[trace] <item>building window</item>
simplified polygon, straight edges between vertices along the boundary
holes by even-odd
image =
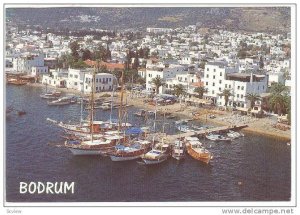
[[[148,76],[149,77],[151,77],[150,73]]]
[[[207,71],[209,71],[209,68],[207,68]]]
[[[241,90],[244,90],[244,86],[243,87],[242,85]]]
[[[70,77],[73,77],[72,73],[71,75],[70,73]]]
[[[227,88],[227,84],[225,84],[225,88]]]
[[[111,78],[109,78],[109,82],[111,82]]]
[[[215,86],[215,83],[213,83],[212,86]]]
[[[222,76],[222,72],[220,72],[220,76]]]
[[[243,95],[241,93],[241,98],[243,98]]]
[[[214,89],[212,92],[213,96],[214,94]]]
[[[258,85],[258,89],[259,91],[259,87]]]
[[[237,94],[237,98],[239,98],[239,94]]]
[[[78,75],[74,75],[74,78],[78,78]]]
[[[216,72],[216,69],[213,69],[214,72]]]
[[[231,85],[229,85],[229,88],[231,88]]]
[[[215,75],[214,74],[213,79],[215,79]]]
[[[96,91],[98,91],[98,87],[96,87]]]
[[[74,85],[77,86],[77,82],[74,82]]]
[[[96,82],[98,82],[98,78],[96,78]]]
[[[206,78],[209,78],[209,75],[207,73]]]
[[[240,87],[240,86],[238,86],[237,88],[239,91]]]
[[[263,85],[263,89],[264,91],[264,87]]]
[[[219,80],[219,84],[222,84],[222,80]]]
[[[219,91],[222,91],[220,86]]]
[[[206,82],[206,86],[208,86],[208,82]]]

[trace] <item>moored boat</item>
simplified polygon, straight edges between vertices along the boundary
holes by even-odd
[[[217,134],[210,134],[206,135],[206,138],[213,141],[225,141],[229,142],[232,141],[232,138],[227,137]]]
[[[157,146],[142,156],[142,161],[143,159],[144,164],[149,165],[158,164],[163,162],[167,160],[169,157],[170,156],[169,145],[161,143],[160,143],[156,145]]]
[[[208,164],[213,157],[212,153],[211,153],[201,145],[203,144],[198,140],[193,140],[189,139],[191,140],[187,140],[186,144],[187,152],[191,157],[195,159],[203,162],[207,164]]]
[[[172,152],[172,157],[176,159],[176,160],[180,160],[184,159],[185,155],[185,147],[184,142],[180,140],[176,140],[173,147]]]
[[[61,98],[60,98],[56,100],[49,102],[47,102],[48,105],[53,106],[67,105],[72,103],[72,99],[68,97],[63,97]]]
[[[141,140],[137,140],[139,141],[135,141],[132,145],[127,146],[123,145],[116,145],[115,148],[115,152],[114,150],[111,154],[110,152],[110,157],[112,161],[125,161],[138,159],[147,152],[149,151],[149,147],[150,143],[149,141]]]
[[[231,130],[229,130],[227,134],[227,136],[233,139],[240,138],[238,137],[244,136],[244,134]]]
[[[58,99],[59,96],[60,98],[61,92],[57,91],[53,91],[53,92],[42,94],[40,96],[41,98],[46,99]]]
[[[72,153],[74,155],[100,155],[104,153],[105,151],[106,150],[114,146],[114,144],[111,140],[103,139],[99,139],[95,140],[89,140],[85,141],[77,140],[66,140],[65,143],[65,147],[69,149]]]

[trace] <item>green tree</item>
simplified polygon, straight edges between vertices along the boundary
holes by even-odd
[[[177,84],[179,85],[175,85],[173,88],[173,93],[178,97],[185,94],[186,92],[184,86],[181,84]]]
[[[205,87],[201,86],[196,88],[195,87],[194,92],[198,94],[198,98],[203,99],[203,94],[207,92],[207,89]]]
[[[280,83],[275,83],[271,85],[270,93],[271,93],[269,100],[270,109],[279,115],[285,114],[290,112],[291,104],[290,100],[290,96],[287,95],[288,89],[286,86]]]
[[[69,48],[71,49],[71,54],[74,60],[77,61],[78,61],[79,57],[79,53],[78,52],[80,48],[80,47],[77,41],[74,41],[69,44]]]
[[[155,91],[157,95],[159,91],[159,89],[160,87],[165,85],[165,84],[161,78],[160,77],[156,77],[154,78],[153,78],[151,82],[152,82],[153,85],[155,85]]]
[[[271,85],[270,92],[272,94],[280,94],[285,93],[289,90],[288,89],[284,84],[278,83],[274,83]]]
[[[270,98],[269,103],[271,107],[272,110],[279,115],[285,114],[288,110],[289,109],[288,104],[288,97],[285,95],[280,94],[276,93],[277,94],[272,94]]]
[[[230,89],[225,89],[222,91],[223,92],[218,95],[223,96],[224,96],[225,103],[226,109],[229,101],[230,96],[234,95],[232,94]]]
[[[258,94],[254,93],[248,93],[246,96],[246,98],[249,102],[250,100],[250,104],[251,110],[254,106],[256,101],[259,101],[261,98]]]

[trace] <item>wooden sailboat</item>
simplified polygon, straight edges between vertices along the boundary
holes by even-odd
[[[121,93],[120,97],[119,116],[119,124],[118,131],[124,130],[123,131],[123,137],[115,147],[115,150],[109,153],[109,155],[112,161],[123,161],[134,160],[139,158],[149,150],[149,148],[150,142],[145,140],[130,140],[128,136],[127,138],[125,134],[125,129],[123,129],[123,124],[122,122],[125,117],[125,124],[127,124],[125,106],[123,106],[124,92],[124,86],[123,79],[124,71],[122,71],[121,80]]]
[[[110,138],[105,136],[99,139],[94,139],[94,129],[95,131],[94,122],[94,99],[95,77],[95,68],[93,72],[92,83],[92,90],[90,100],[90,104],[91,108],[90,113],[90,126],[89,124],[90,130],[90,139],[88,140],[66,140],[65,143],[65,147],[67,147],[73,154],[74,155],[100,155],[104,153],[104,151],[109,149],[115,145],[116,143],[116,139],[118,139],[122,138],[122,137],[115,135],[115,138]]]
[[[162,137],[160,141],[154,141],[155,137],[153,135],[153,138],[152,149],[144,155],[142,156],[143,164],[148,165],[158,164],[163,162],[167,160],[170,156],[171,152],[170,150],[170,146],[164,142],[165,137]],[[155,115],[154,124],[154,133],[156,133],[156,126],[157,108],[157,100],[155,106],[155,110],[154,117]],[[163,126],[163,132],[165,136],[164,129],[164,124]]]

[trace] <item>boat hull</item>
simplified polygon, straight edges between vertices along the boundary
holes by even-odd
[[[87,149],[73,148],[69,148],[69,149],[72,153],[72,154],[76,156],[85,155],[101,155],[104,153],[101,150],[97,149]]]
[[[161,163],[167,160],[168,157],[166,156],[164,157],[163,157],[159,159],[155,159],[151,160],[153,159],[149,160],[151,159],[146,159],[144,158],[143,160],[146,165],[153,165]]]
[[[126,161],[139,159],[141,156],[142,155],[130,156],[120,156],[110,155],[111,160],[114,161]]]
[[[212,158],[212,157],[211,153],[198,153],[193,150],[189,145],[187,148],[187,150],[188,154],[193,158],[197,160],[205,163],[208,164]]]

